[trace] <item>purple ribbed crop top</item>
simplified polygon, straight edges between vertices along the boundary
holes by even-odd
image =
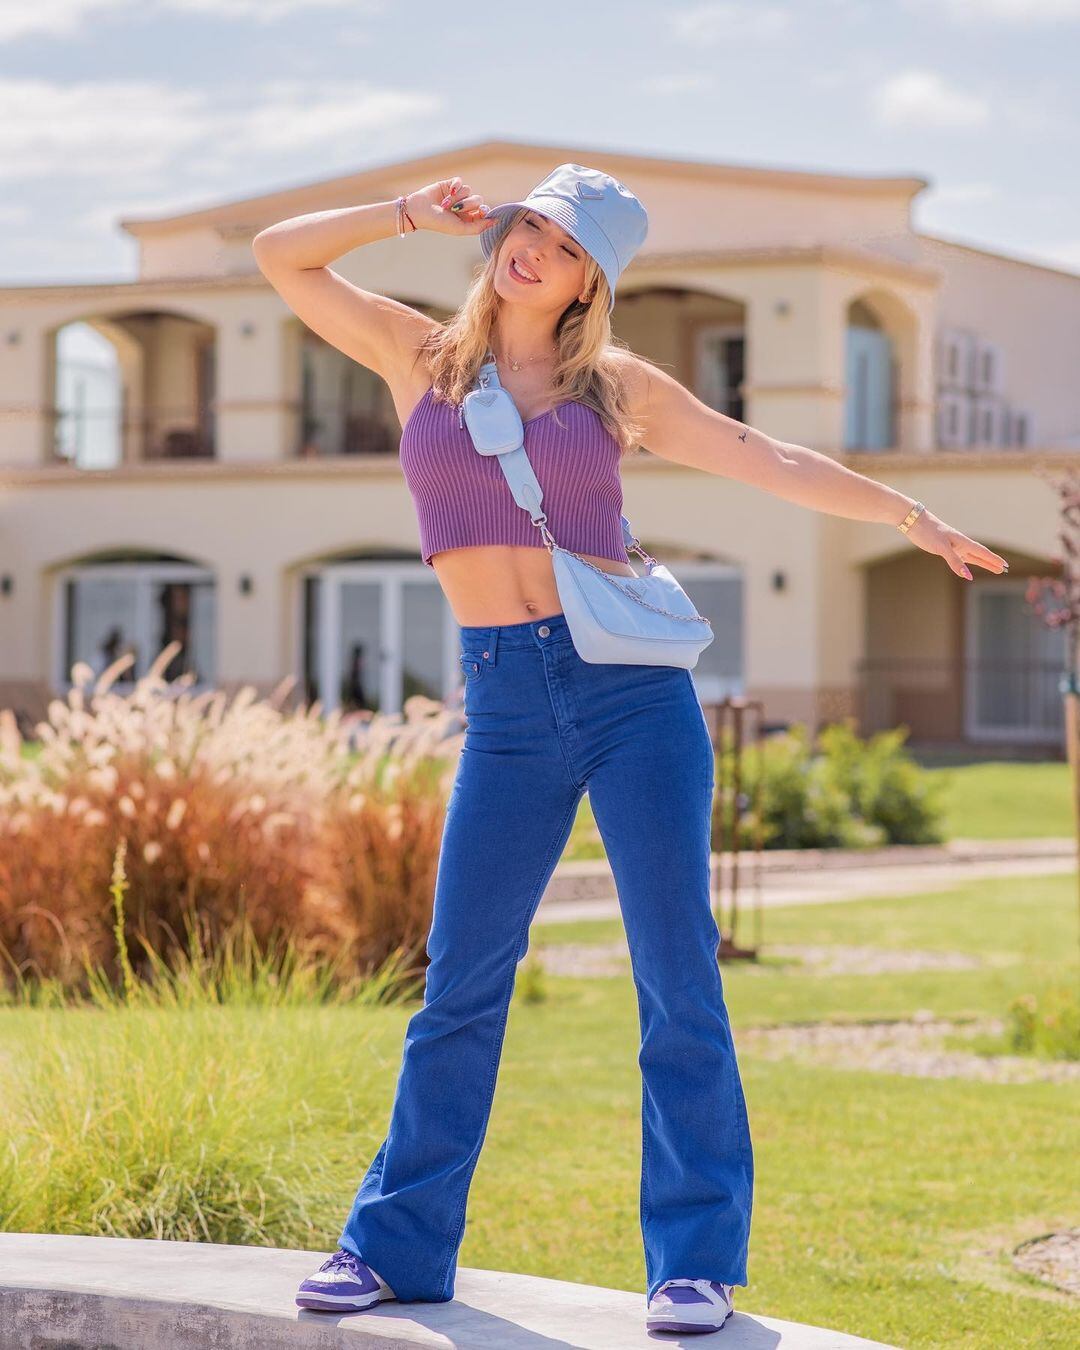
[[[400,440],[400,463],[417,511],[422,557],[428,567],[433,554],[446,549],[491,544],[546,547],[538,528],[532,524],[529,513],[517,504],[496,458],[477,453],[466,425],[459,424],[459,407],[435,396],[430,386],[405,422]],[[559,545],[573,551],[629,563],[621,528],[622,491],[619,473],[620,448],[595,411],[578,402],[565,402],[523,422],[526,451],[541,486],[548,527]],[[563,425],[555,421],[557,410]]]

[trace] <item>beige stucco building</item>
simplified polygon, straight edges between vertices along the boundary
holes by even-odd
[[[777,438],[817,448],[922,499],[942,517],[1011,559],[1010,576],[963,582],[892,530],[813,513],[738,483],[638,452],[624,466],[625,511],[648,549],[672,565],[718,634],[694,673],[703,700],[735,691],[763,698],[770,723],[859,714],[866,730],[903,721],[918,741],[1058,745],[1060,637],[1045,630],[1025,605],[1025,576],[1049,570],[1058,530],[1056,497],[1042,472],[1068,469],[1080,450],[1080,276],[915,232],[910,210],[926,179],[801,173],[611,154],[587,159],[629,183],[650,210],[650,238],[621,278],[613,328],[634,349],[665,366],[704,401]],[[166,218],[121,221],[139,245],[137,281],[9,287],[0,291],[0,701],[35,719],[80,659],[96,668],[133,643],[140,672],[172,636],[185,644],[169,673],[192,668],[207,685],[271,687],[293,672],[310,698],[394,710],[414,690],[449,696],[458,683],[454,621],[418,551],[417,524],[395,452],[400,431],[386,385],[304,328],[257,271],[249,243],[261,228],[294,214],[382,199],[458,173],[491,203],[518,198],[558,163],[583,157],[574,147],[488,142]],[[353,281],[439,316],[453,312],[481,258],[479,241],[426,233],[359,248],[334,265]]]

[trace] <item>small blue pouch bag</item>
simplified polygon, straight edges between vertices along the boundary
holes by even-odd
[[[631,530],[626,516],[621,517],[625,547],[638,553],[646,564],[646,575],[623,576],[600,569],[580,555],[559,546],[547,526],[547,516],[542,510],[543,493],[524,448],[524,427],[512,396],[501,385],[493,358],[481,366],[476,386],[465,395],[461,413],[478,454],[496,456],[517,504],[528,511],[552,557],[557,589],[575,648],[586,662],[667,665],[693,669],[701,652],[715,638],[709,621],[701,615],[669,569],[645,552]]]

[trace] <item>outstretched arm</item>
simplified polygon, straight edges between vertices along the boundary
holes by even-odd
[[[778,441],[706,406],[672,376],[648,363],[638,362],[635,384],[640,393],[635,403],[645,429],[640,443],[657,456],[750,484],[785,500],[831,515],[898,526],[914,506],[914,498],[846,467],[829,456],[795,444]],[[955,573],[970,580],[969,562],[999,575],[1009,568],[1005,559],[945,523],[927,509],[919,515],[905,537],[926,551],[941,556]]]

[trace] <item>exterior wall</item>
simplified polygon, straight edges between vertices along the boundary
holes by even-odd
[[[299,669],[300,636],[293,626],[295,569],[303,563],[369,549],[419,557],[414,510],[396,463],[367,458],[300,461],[274,468],[146,465],[95,477],[61,469],[15,487],[0,478],[0,526],[4,540],[3,568],[14,577],[14,592],[0,599],[0,701],[35,681],[47,681],[54,662],[55,573],[60,566],[118,547],[175,554],[212,569],[217,577],[218,680],[268,686]],[[648,550],[673,561],[680,553],[732,563],[743,569],[746,619],[744,669],[750,691],[768,700],[770,716],[787,717],[813,697],[819,641],[814,569],[818,523],[812,514],[742,485],[642,455],[630,458],[624,469],[624,509]],[[253,593],[241,595],[236,582],[245,571],[254,579]],[[776,570],[789,579],[782,593],[771,588]]]
[[[1057,456],[1024,454],[985,456],[940,453],[933,456],[848,455],[843,461],[861,474],[882,480],[905,494],[922,501],[941,518],[1007,558],[1023,553],[1049,558],[1057,552],[1057,496],[1042,474],[1067,472],[1074,467],[1068,455]],[[844,558],[850,566],[863,566],[895,553],[897,531],[866,522],[844,522]]]
[[[55,577],[60,566],[118,547],[172,553],[210,567],[217,577],[218,681],[226,687],[249,681],[266,690],[299,668],[301,636],[296,630],[298,568],[309,562],[370,550],[419,559],[413,505],[393,456],[298,458],[302,327],[255,269],[249,239],[266,224],[305,211],[390,197],[449,172],[460,173],[494,203],[518,198],[566,154],[511,146],[465,150],[451,167],[438,157],[131,229],[139,239],[141,279],[131,284],[13,288],[0,293],[6,331],[19,334],[0,366],[0,576],[13,578],[10,594],[0,589],[0,705],[46,699],[55,660]],[[1070,463],[1068,454],[944,454],[933,450],[934,337],[943,322],[971,327],[1002,345],[1009,396],[1030,398],[1043,445],[1080,445],[1080,395],[1072,370],[1080,328],[1076,278],[912,234],[908,208],[921,180],[873,182],[679,165],[645,158],[605,157],[650,204],[650,240],[621,281],[615,333],[693,388],[694,330],[708,322],[741,324],[745,339],[744,419],[773,438],[825,451],[927,503],[936,513],[1011,559],[1048,557],[1056,551],[1057,499],[1035,470]],[[862,660],[917,650],[929,662],[955,654],[966,588],[938,559],[905,550],[894,530],[809,512],[743,485],[641,455],[624,465],[624,509],[648,549],[674,564],[686,551],[733,564],[743,576],[745,692],[764,699],[768,721],[817,721],[858,711]],[[215,353],[216,462],[141,464],[139,447],[128,441],[121,469],[95,473],[48,462],[57,329],[82,318],[113,339],[134,410],[190,402],[192,332],[211,336]],[[426,233],[367,245],[334,263],[349,280],[433,312],[453,312],[482,262],[479,241]],[[844,456],[845,333],[853,301],[869,305],[892,343],[901,373],[898,452]],[[905,695],[950,734],[961,714],[939,698],[940,685]],[[144,342],[128,315],[149,310],[170,316]],[[254,578],[252,594],[239,593],[241,572]]]
[[[910,201],[927,180],[909,177],[881,179],[710,165],[605,153],[601,165],[627,182],[649,207],[649,251],[823,243],[856,243],[896,255],[910,252]],[[494,143],[462,148],[450,156],[439,154],[161,220],[122,222],[139,239],[139,276],[145,280],[234,275],[257,270],[245,244],[253,234],[276,221],[309,212],[390,199],[442,177],[458,174],[493,204],[519,200],[556,165],[580,153],[569,149]],[[437,236],[455,246],[463,245],[479,258],[479,241]]]
[[[1003,393],[1009,402],[1034,410],[1035,415],[1034,444],[1043,447],[1080,448],[1080,383],[1075,376],[1080,353],[1080,275],[1032,265],[930,236],[918,236],[923,260],[941,269],[942,282],[939,300],[940,324],[969,329],[999,346],[1003,357]]]

